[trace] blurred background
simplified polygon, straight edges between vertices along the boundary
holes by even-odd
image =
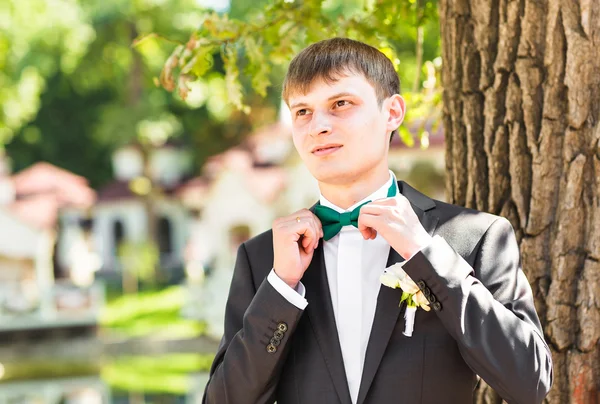
[[[224,308],[237,248],[243,241],[270,228],[274,218],[313,204],[319,196],[316,184],[299,160],[291,141],[288,113],[279,96],[286,63],[274,64],[268,74],[273,84],[263,96],[245,88],[248,110],[240,111],[230,100],[224,64],[217,51],[202,77],[189,83],[189,93],[183,98],[155,84],[177,41],[185,41],[210,12],[249,22],[268,1],[225,0],[7,0],[0,3],[0,403],[199,403],[223,327]],[[436,199],[444,199],[444,138],[439,119],[439,71],[442,62],[436,9],[422,24],[399,23],[395,58],[409,110],[405,124],[391,145],[390,166],[399,177]],[[322,1],[323,13],[341,20],[364,10],[364,1]],[[435,100],[426,104],[427,112],[411,105],[423,106],[423,97]],[[381,20],[382,28],[396,21]],[[148,38],[132,46],[135,40],[151,34]]]

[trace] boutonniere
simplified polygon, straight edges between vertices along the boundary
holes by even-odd
[[[420,289],[402,268],[402,263],[397,263],[385,269],[380,278],[382,284],[391,288],[402,288],[402,296],[398,305],[405,301],[407,305],[405,313],[405,329],[403,333],[406,337],[411,337],[413,332],[415,316],[416,312],[419,307],[426,311],[430,311],[429,303]]]

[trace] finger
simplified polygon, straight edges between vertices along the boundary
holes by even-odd
[[[304,209],[298,212],[298,216],[294,217],[295,222],[305,222],[308,227],[310,231],[305,230],[305,233],[303,234],[301,244],[303,249],[308,253],[312,251],[317,248],[320,232],[320,231],[316,222],[318,219],[312,212],[306,209]]]
[[[366,228],[362,230],[361,229],[361,234],[365,240],[374,239],[376,238],[377,233],[374,229],[370,228]]]
[[[308,223],[306,224],[306,228],[304,231],[301,235],[301,245],[304,250],[307,251],[314,241],[313,231],[310,224]]]
[[[363,214],[380,215],[386,214],[392,207],[388,205],[378,204],[374,202],[372,202],[368,204],[361,207],[359,217]]]
[[[367,205],[366,206],[373,204],[383,206],[393,206],[397,204],[397,201],[395,197],[388,197],[384,198],[376,199],[372,201]]]
[[[286,217],[285,220],[286,223],[298,222],[301,221],[307,222],[309,221],[312,214],[309,210],[308,213],[307,213],[303,211],[299,211]]]
[[[307,253],[315,250],[318,244],[319,237],[319,233],[315,222],[312,218],[308,220],[311,227],[312,233],[314,236],[312,239],[310,244],[304,249]]]
[[[309,217],[304,217],[299,219],[306,224],[306,228],[302,236],[301,244],[303,249],[308,253],[315,248],[313,248],[317,235],[313,220]]]
[[[283,223],[281,223],[280,228],[297,242],[299,242],[303,247],[312,240],[314,236],[312,236],[313,231],[311,225],[307,219],[299,217],[294,217],[293,220],[289,218],[285,218]]]
[[[302,237],[301,240],[301,244],[303,248],[308,253],[312,248],[311,248],[314,242],[317,238],[317,234],[315,230],[313,225],[310,220],[303,220],[301,219],[299,223],[296,224],[297,228],[297,234]]]
[[[319,235],[320,233],[320,238],[323,238],[324,236],[323,228],[322,223],[318,217],[314,214],[311,212],[310,212],[316,224],[318,232]]]
[[[358,220],[358,228],[361,233],[365,239],[373,239],[376,237],[377,233],[376,227],[380,218],[379,215],[375,215],[367,213],[363,213],[362,208]]]
[[[315,242],[313,248],[314,249],[316,249],[317,248],[320,241],[322,231],[320,228],[319,222],[317,220],[313,219],[312,222],[314,227],[315,235]]]

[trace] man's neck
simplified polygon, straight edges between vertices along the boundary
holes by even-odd
[[[388,169],[369,178],[362,178],[358,180],[342,184],[328,184],[321,182],[319,184],[321,194],[330,202],[342,209],[347,209],[376,191],[384,185],[389,179],[390,174]]]

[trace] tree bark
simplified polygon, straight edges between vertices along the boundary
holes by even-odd
[[[453,203],[505,216],[512,222],[520,244],[523,268],[532,286],[535,302],[554,361],[554,387],[545,401],[549,403],[600,404],[600,44],[600,2],[596,0],[440,0],[440,17],[443,48],[444,121],[446,137],[447,199]],[[482,382],[475,393],[475,403],[500,403],[500,398]]]

